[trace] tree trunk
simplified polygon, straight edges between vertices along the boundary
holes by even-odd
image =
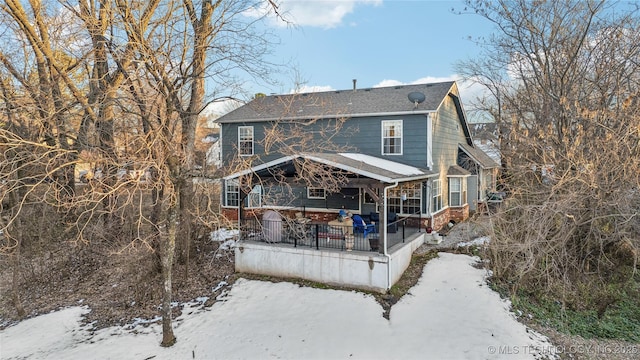
[[[175,249],[178,217],[179,199],[176,203],[170,205],[167,211],[167,234],[161,238],[161,258],[162,268],[163,290],[163,297],[161,315],[162,313],[162,320],[163,336],[161,346],[166,347],[172,346],[176,342],[176,338],[173,332],[172,325],[172,310],[171,306],[172,296],[172,269]]]
[[[21,241],[22,237],[21,231],[22,227],[21,220],[18,218],[16,221],[14,228],[17,233],[15,238],[16,238],[15,250],[13,252],[10,257],[11,258],[12,272],[12,283],[11,287],[12,295],[12,299],[17,312],[18,318],[23,318],[26,314],[21,302],[19,292],[19,285],[18,281],[20,272]]]

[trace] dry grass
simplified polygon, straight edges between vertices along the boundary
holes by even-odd
[[[112,248],[95,246],[87,247],[79,246],[71,247],[69,243],[60,242],[58,248],[50,248],[39,256],[21,259],[20,296],[28,318],[68,306],[87,305],[93,310],[87,315],[86,321],[96,321],[95,326],[99,328],[112,325],[130,323],[135,317],[151,319],[159,315],[161,277],[156,267],[153,253],[146,247],[130,247],[125,251],[116,251]],[[219,243],[211,242],[206,236],[193,243],[190,269],[186,272],[184,264],[176,263],[174,271],[174,301],[185,302],[201,296],[210,296],[209,304],[214,301],[215,295],[211,290],[222,281],[230,282],[234,269],[232,251],[217,258],[213,255],[218,251]],[[11,268],[4,257],[0,263],[0,305],[0,323],[2,327],[19,320],[10,295]]]

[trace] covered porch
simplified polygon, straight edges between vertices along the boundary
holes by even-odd
[[[437,175],[431,171],[361,154],[321,154],[315,153],[284,157],[229,176],[225,180],[237,179],[239,188],[243,188],[242,183],[251,184],[239,192],[237,216],[241,244],[236,251],[236,271],[287,277],[294,277],[345,286],[351,286],[382,292],[388,290],[400,277],[408,265],[413,251],[425,241],[426,227],[422,213],[423,205],[419,199],[412,207],[401,208],[406,198],[404,194],[395,198],[389,196],[390,192],[401,184],[414,183],[417,194],[424,190],[422,182]],[[351,193],[342,190],[344,200],[327,196],[323,198],[324,208],[317,206],[319,201],[300,191],[293,197],[282,196],[282,191],[273,191],[278,187],[290,189],[300,187],[302,177],[306,180],[301,187],[322,186],[309,183],[309,178],[299,175],[305,168],[321,166],[340,177],[342,189],[356,190]],[[260,202],[256,200],[256,190],[278,194],[280,203],[271,202],[262,197]],[[348,213],[353,216],[343,219],[338,212]],[[402,215],[388,209],[402,209]],[[405,209],[415,209],[416,213],[409,213]],[[364,197],[370,200],[365,205]],[[261,206],[246,206],[257,203]]]

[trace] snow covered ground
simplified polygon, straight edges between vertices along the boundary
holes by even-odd
[[[429,262],[418,284],[392,308],[389,321],[382,317],[382,309],[372,296],[356,292],[307,288],[285,282],[278,283],[238,280],[220,302],[203,309],[198,301],[188,305],[173,324],[178,341],[172,348],[160,348],[161,328],[160,324],[114,327],[92,332],[91,326],[81,326],[81,317],[89,310],[85,307],[74,307],[29,319],[0,332],[0,359],[289,359],[535,359],[553,352],[554,348],[544,337],[526,328],[509,310],[509,304],[487,287],[485,280],[486,271],[471,266],[478,260],[465,255],[440,253],[440,257]]]

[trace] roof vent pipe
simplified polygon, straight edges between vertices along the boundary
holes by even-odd
[[[357,88],[356,83],[357,85],[357,79],[353,79],[352,82],[353,80],[353,91],[355,92]]]

